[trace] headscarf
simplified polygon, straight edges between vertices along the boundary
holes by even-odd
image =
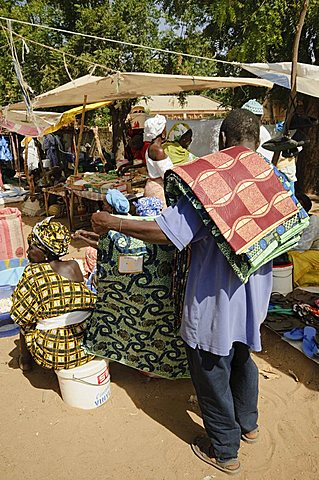
[[[178,142],[184,134],[190,130],[191,130],[190,126],[186,123],[180,122],[182,123],[176,123],[170,130],[168,136],[168,140],[174,142]]]
[[[56,221],[52,221],[53,217],[48,217],[42,221],[37,223],[33,228],[31,233],[28,238],[28,242],[34,245],[43,250],[44,249],[56,256],[59,257],[66,255],[68,252],[68,248],[71,241],[71,235],[68,228],[64,225]]]
[[[251,99],[242,106],[241,108],[249,111],[256,115],[260,116],[263,115],[263,106],[255,99]]]
[[[151,141],[158,137],[164,130],[166,125],[166,117],[158,114],[153,117],[146,120],[144,126],[144,141]]]
[[[117,213],[122,214],[127,214],[129,211],[129,207],[130,209],[129,203],[126,197],[119,191],[115,189],[109,189],[107,192],[106,196],[106,200],[109,204]]]
[[[136,207],[136,212],[140,216],[159,216],[161,213],[163,206],[162,202],[161,201],[158,197],[143,197],[137,200],[137,202],[133,202]]]

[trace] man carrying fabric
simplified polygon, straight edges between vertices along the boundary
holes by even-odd
[[[161,244],[172,243],[181,251],[191,243],[192,249],[190,269],[185,296],[181,334],[186,346],[190,370],[202,413],[204,424],[208,437],[195,439],[192,445],[194,451],[202,460],[227,473],[239,473],[240,465],[237,456],[241,438],[251,442],[257,440],[257,428],[258,370],[250,355],[250,348],[257,351],[261,350],[260,335],[260,325],[266,316],[272,285],[272,267],[270,262],[260,268],[251,276],[246,284],[242,283],[233,271],[217,244],[214,237],[204,224],[189,200],[184,196],[174,206],[170,207],[154,222],[138,222],[112,217],[103,212],[92,216],[92,223],[95,233],[102,234],[112,229],[149,242]],[[230,113],[221,126],[220,141],[220,149],[240,145],[255,151],[259,143],[259,121],[252,113],[245,110],[237,110]]]

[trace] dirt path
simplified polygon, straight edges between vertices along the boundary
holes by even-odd
[[[95,478],[118,480],[202,480],[208,478],[222,478],[226,476],[196,459],[188,444],[196,434],[203,432],[202,425],[197,405],[188,401],[194,392],[190,381],[147,380],[134,370],[115,363],[111,364],[112,394],[108,402],[96,410],[85,411],[69,407],[60,399],[57,379],[54,373],[45,371],[39,368],[24,376],[17,367],[17,337],[0,339],[0,393],[1,415],[0,446],[0,480],[84,480]],[[236,478],[248,480],[298,479],[317,480],[319,476],[318,459],[319,426],[318,405],[318,366],[266,329],[263,333],[264,353],[255,357],[260,369],[260,442],[255,445],[243,445],[239,450],[244,472]],[[298,384],[287,370],[292,370],[299,379]]]

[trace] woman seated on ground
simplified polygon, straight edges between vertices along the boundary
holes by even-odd
[[[166,138],[166,118],[162,115],[157,115],[146,120],[144,126],[144,141],[149,141],[151,142],[146,153],[146,164],[149,178],[146,183],[144,193],[145,197],[158,197],[162,202],[163,208],[166,208],[166,203],[164,191],[164,177],[165,171],[172,168],[173,166],[172,162],[169,157],[165,152],[163,148],[163,144]]]
[[[29,246],[28,253],[29,264],[26,268],[12,296],[11,316],[16,323],[20,325],[20,350],[19,365],[22,370],[30,370],[32,366],[32,358],[40,366],[51,369],[67,369],[77,367],[86,363],[94,357],[85,353],[81,346],[86,320],[94,309],[96,297],[86,286],[80,268],[75,260],[61,261],[61,257],[67,254],[71,238],[69,230],[62,224],[49,217],[35,225],[28,239]]]
[[[171,129],[168,135],[168,141],[164,143],[163,148],[164,152],[168,155],[172,162],[174,166],[184,164],[196,158],[188,149],[192,141],[192,131],[190,127],[185,123],[181,122],[174,125]]]
[[[316,215],[310,215],[309,226],[304,230],[298,243],[294,249],[289,252],[290,259],[293,264],[293,276],[294,284],[298,286],[319,285],[319,217]],[[312,207],[312,203],[309,197],[302,193],[297,193],[297,198],[306,211],[309,212]]]

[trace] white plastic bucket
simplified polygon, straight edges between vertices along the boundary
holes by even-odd
[[[273,266],[273,284],[272,291],[285,295],[293,290],[293,278],[292,276],[293,266],[294,265],[290,264],[283,265]]]
[[[62,398],[67,404],[73,407],[84,409],[94,409],[104,404],[110,396],[110,378],[108,361],[104,359],[93,359],[85,365],[71,369],[56,370]]]

